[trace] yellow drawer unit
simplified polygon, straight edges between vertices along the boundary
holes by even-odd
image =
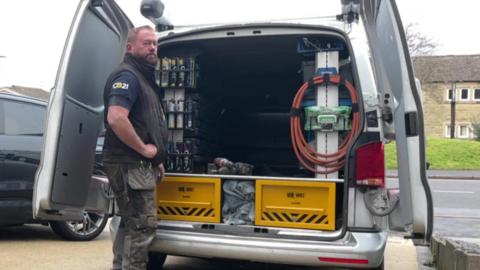
[[[166,179],[157,185],[157,197],[158,207],[157,212],[159,219],[201,222],[220,222],[221,208],[220,204],[221,202],[221,182],[220,178],[179,177],[166,177]]]
[[[299,181],[256,180],[256,195],[255,224],[258,225],[278,227],[285,227],[326,230],[335,230],[335,192],[336,188],[335,183],[325,182]]]

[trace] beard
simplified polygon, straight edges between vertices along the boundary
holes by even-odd
[[[157,55],[153,53],[144,55],[136,53],[132,53],[132,54],[134,57],[147,65],[154,67],[156,67],[157,63],[158,63],[158,59]]]
[[[153,66],[156,66],[158,62],[158,58],[156,54],[149,54],[143,57],[144,61]]]

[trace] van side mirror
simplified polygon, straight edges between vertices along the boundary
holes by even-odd
[[[140,10],[142,15],[147,18],[151,19],[158,18],[162,17],[164,10],[164,4],[159,0],[142,0]]]
[[[163,16],[164,8],[164,4],[159,0],[142,0],[140,10],[142,15],[153,23],[154,23],[158,32],[160,32],[173,29],[173,25],[165,18]]]

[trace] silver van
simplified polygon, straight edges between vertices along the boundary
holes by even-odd
[[[400,17],[394,0],[341,0],[341,10],[331,19],[306,24],[287,22],[205,26],[176,30],[162,16],[164,5],[156,1],[142,1],[142,13],[157,24],[159,58],[158,83],[164,90],[163,97],[170,133],[167,179],[158,185],[158,231],[151,247],[149,269],[161,268],[167,255],[233,259],[294,265],[382,269],[388,231],[401,231],[420,244],[429,244],[433,226],[432,198],[426,175],[424,124],[420,90],[416,83]],[[52,220],[57,218],[80,219],[88,192],[88,181],[84,174],[91,172],[96,141],[103,119],[103,89],[107,76],[122,59],[128,31],[133,25],[113,0],[96,1],[81,0],[70,31],[49,103],[45,139],[40,167],[36,175],[33,212],[35,216]],[[398,167],[398,188],[386,186],[384,144],[396,140]]]

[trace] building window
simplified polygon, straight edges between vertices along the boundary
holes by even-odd
[[[450,138],[450,131],[451,133],[450,125],[445,125],[444,132],[445,130],[445,134],[443,135],[447,138]]]
[[[469,126],[465,124],[463,124],[458,126],[458,137],[461,138],[469,138],[470,132]]]
[[[479,101],[480,101],[480,89],[475,89],[474,92],[474,100]]]
[[[452,101],[453,95],[453,91],[452,89],[448,89],[447,91],[446,100],[451,101]]]
[[[460,98],[460,100],[464,101],[468,101],[469,99],[469,89],[461,89]]]

